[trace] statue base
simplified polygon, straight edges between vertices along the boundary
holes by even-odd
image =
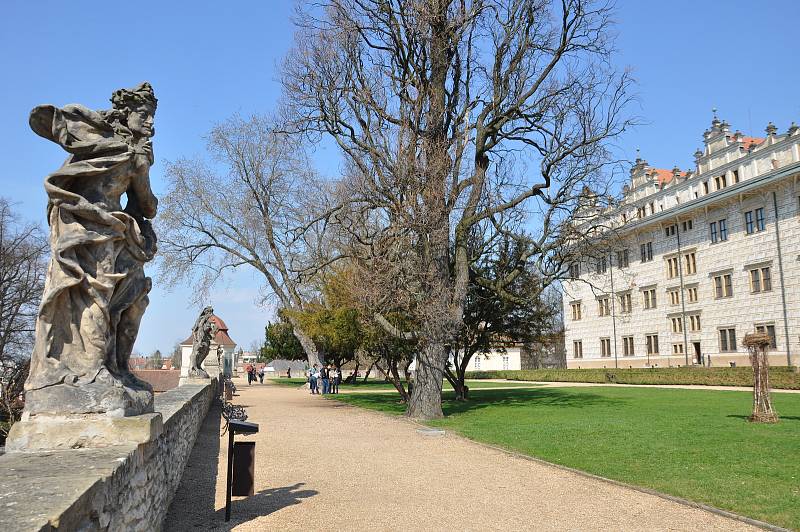
[[[206,384],[213,379],[208,376],[204,377],[196,375],[191,375],[187,376],[180,376],[178,386],[181,386],[189,384]]]
[[[131,417],[114,417],[90,415],[82,417],[36,416],[27,420],[17,422],[13,425],[7,439],[6,452],[35,452],[51,450],[63,450],[85,448],[95,448],[144,443],[155,440],[163,431],[163,421],[161,413],[150,413]]]
[[[25,408],[22,416],[23,420],[38,416],[82,417],[102,414],[111,417],[123,417],[136,416],[153,412],[153,394],[152,387],[131,373],[124,373],[118,376],[111,375],[104,367],[92,382],[76,384],[65,382],[43,386],[36,382],[31,389],[26,388]]]

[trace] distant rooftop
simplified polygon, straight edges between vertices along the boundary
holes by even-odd
[[[212,342],[218,345],[229,346],[237,346],[236,342],[231,339],[228,332],[228,328],[224,321],[216,315],[212,315],[211,320],[218,326],[218,331]],[[191,333],[190,336],[179,345],[193,345],[193,339]]]

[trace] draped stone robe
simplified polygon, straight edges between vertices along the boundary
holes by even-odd
[[[143,147],[150,141],[143,139],[139,144],[115,131],[102,114],[78,105],[69,105],[61,109],[48,105],[35,108],[30,117],[31,128],[39,135],[58,144],[71,154],[61,168],[46,178],[51,256],[45,288],[36,325],[36,340],[32,355],[30,376],[26,384],[26,406],[24,415],[106,413],[116,416],[133,415],[152,411],[152,388],[129,372],[128,362],[148,300],[152,281],[144,275],[143,264],[153,258],[156,248],[156,238],[148,219],[156,215],[157,200],[150,189],[148,173],[153,153]],[[121,203],[122,193],[127,195],[127,205],[123,210]]]

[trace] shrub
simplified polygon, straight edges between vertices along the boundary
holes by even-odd
[[[494,378],[523,381],[640,384],[728,386],[738,386],[749,387],[753,385],[753,373],[751,367],[724,368],[659,368],[615,369],[600,368],[592,369],[554,369],[483,371],[467,372],[466,379],[485,379]],[[784,367],[772,367],[770,371],[770,384],[773,389],[800,389],[800,374],[792,368]]]

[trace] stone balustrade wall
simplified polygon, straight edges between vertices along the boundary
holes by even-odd
[[[159,530],[180,481],[201,425],[215,397],[216,380],[205,384],[188,384],[158,395],[155,399],[155,410],[163,416],[163,431],[155,440],[137,445],[132,444],[93,449],[81,449],[26,453],[13,451],[0,457],[0,530]]]

